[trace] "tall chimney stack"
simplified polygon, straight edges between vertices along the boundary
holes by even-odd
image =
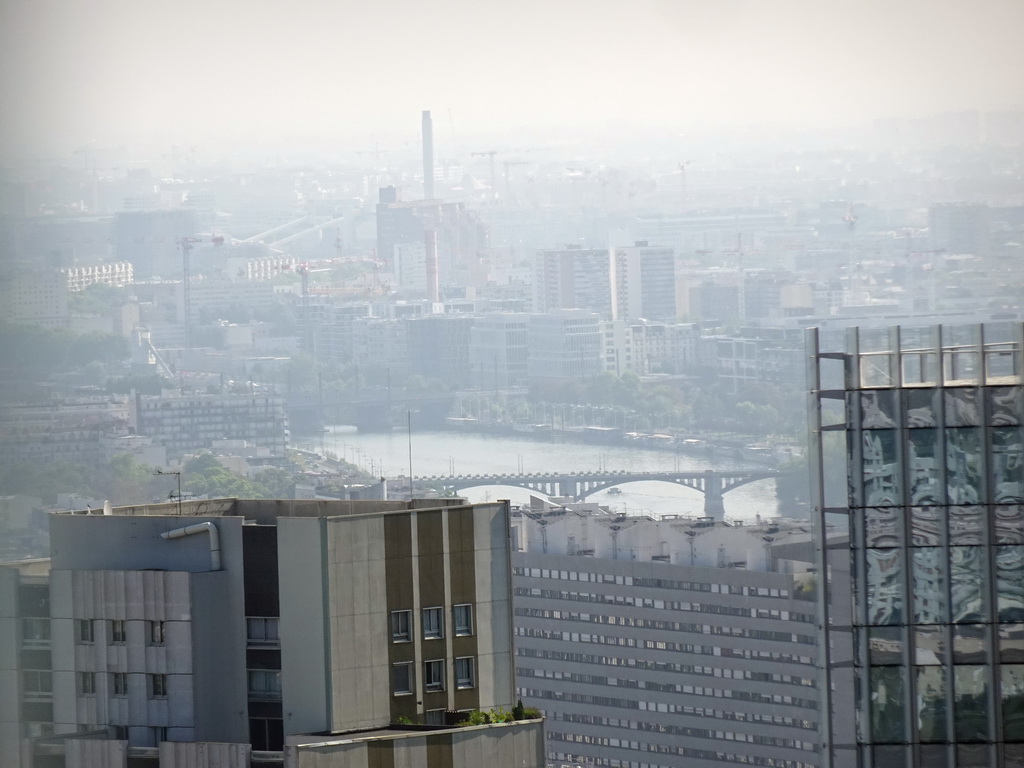
[[[424,198],[428,200],[434,199],[434,164],[432,118],[429,110],[424,110],[422,114],[422,145],[424,188]]]

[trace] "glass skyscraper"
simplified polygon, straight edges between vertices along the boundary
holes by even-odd
[[[819,571],[827,575],[828,590],[821,590],[827,660],[820,685],[831,693],[822,765],[864,768],[1024,768],[1024,384],[1022,380],[1022,326],[1018,323],[950,327],[850,329],[832,343],[814,328],[808,332],[811,391],[812,476],[819,527]]]

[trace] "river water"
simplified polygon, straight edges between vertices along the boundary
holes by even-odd
[[[566,443],[459,432],[413,430],[411,438],[413,476],[458,475],[552,471],[563,472],[595,470],[684,471],[763,469],[757,466],[719,457],[713,458],[630,446]],[[404,430],[387,433],[358,433],[354,427],[337,425],[321,435],[294,437],[293,444],[298,448],[319,452],[325,450],[379,477],[409,476],[409,435]],[[666,482],[648,481],[623,484],[619,494],[601,491],[586,499],[631,514],[677,514],[689,516],[703,516],[703,495],[694,490]],[[758,515],[771,517],[778,514],[774,479],[753,482],[724,494],[725,519],[752,520]],[[460,494],[475,502],[502,499],[525,504],[532,492],[512,486],[488,485],[461,489]]]

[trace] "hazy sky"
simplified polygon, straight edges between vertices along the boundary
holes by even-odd
[[[357,142],[387,132],[416,135],[419,109],[432,109],[441,131],[482,132],[579,125],[594,133],[605,125],[676,126],[764,123],[806,125],[964,109],[1021,109],[1024,101],[1024,0],[633,0],[626,2],[543,0],[393,0],[389,2],[229,0],[3,0],[0,33],[4,148],[72,147],[90,141],[105,143],[145,138],[189,143],[218,139],[270,139],[282,136],[335,136]]]

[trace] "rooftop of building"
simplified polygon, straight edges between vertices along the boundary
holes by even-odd
[[[279,518],[320,518],[405,512],[472,505],[460,498],[397,500],[260,499],[217,498],[189,500],[122,506],[70,511],[55,511],[55,515],[133,517],[145,516],[193,518],[216,517],[243,517],[246,522],[261,525],[274,525]]]

